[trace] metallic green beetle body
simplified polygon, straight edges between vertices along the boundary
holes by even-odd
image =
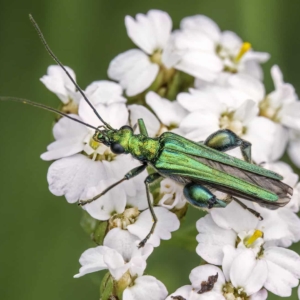
[[[161,176],[170,178],[184,185],[191,182],[216,190],[257,202],[261,205],[271,209],[275,209],[289,202],[292,191],[290,187],[281,182],[282,176],[258,166],[239,159],[200,143],[191,141],[171,132],[166,132],[157,138],[151,138],[144,134],[134,134],[132,130],[129,126],[124,126],[120,130],[114,131],[104,131],[101,134],[95,133],[95,139],[109,146],[113,144],[120,144],[124,150],[123,153],[131,154],[135,158],[139,160],[143,163],[150,164]],[[220,206],[226,206],[226,204],[219,202]]]

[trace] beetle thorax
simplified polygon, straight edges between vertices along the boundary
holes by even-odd
[[[131,155],[140,161],[151,162],[156,158],[159,148],[159,143],[157,139],[150,138],[145,136],[141,134],[137,134],[139,135],[134,135],[130,138],[128,146],[128,150]]]

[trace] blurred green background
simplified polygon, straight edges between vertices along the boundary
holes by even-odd
[[[215,20],[221,28],[236,31],[245,41],[250,41],[255,49],[271,53],[272,58],[265,66],[265,81],[270,92],[272,88],[269,72],[270,67],[276,63],[282,68],[286,82],[292,83],[298,91],[300,87],[300,38],[299,0],[267,0],[183,1],[166,0],[162,1],[118,0],[47,0],[0,0],[0,94],[22,97],[57,107],[60,101],[39,82],[39,78],[44,75],[48,66],[53,63],[41,44],[28,19],[28,13],[33,14],[53,50],[62,61],[76,71],[78,82],[83,88],[93,81],[106,78],[106,72],[109,61],[119,53],[132,47],[132,43],[125,33],[124,16],[139,13],[145,13],[152,8],[164,10],[170,14],[176,28],[183,17],[199,13],[207,15]],[[46,112],[13,103],[0,103],[1,142],[0,155],[1,208],[0,213],[0,300],[65,299],[99,299],[99,287],[97,282],[102,274],[89,275],[79,279],[71,278],[79,269],[78,260],[82,252],[90,246],[89,239],[79,225],[81,210],[75,205],[68,204],[63,197],[57,198],[48,191],[46,176],[49,163],[43,161],[39,158],[52,138],[51,129],[54,116]],[[191,209],[182,230],[177,232],[174,239],[162,243],[149,260],[147,273],[155,276],[164,282],[170,292],[185,284],[189,284],[188,273],[201,262],[194,250],[195,238],[194,222],[199,216],[199,212]],[[182,235],[193,243],[192,249],[188,251],[178,244],[182,243]],[[269,299],[279,299],[279,297],[269,295]],[[298,299],[294,291],[292,299]]]

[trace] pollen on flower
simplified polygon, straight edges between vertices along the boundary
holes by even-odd
[[[245,246],[249,248],[258,238],[263,238],[263,232],[259,230],[255,230],[253,234],[249,237],[244,240],[244,242]]]
[[[150,57],[150,61],[159,65],[163,64],[162,63],[162,50],[159,49],[155,51],[154,52]]]
[[[243,126],[242,122],[238,120],[234,120],[234,113],[233,111],[231,112],[226,112],[222,114],[219,120],[219,123],[220,129],[228,129],[240,136],[244,134],[245,134],[246,130],[246,128],[247,127]]]
[[[69,114],[74,114],[78,115],[78,102],[77,104],[74,100],[70,99],[68,103],[63,105],[61,109],[62,112]]]
[[[244,42],[242,45],[238,54],[235,58],[235,61],[238,62],[239,62],[246,52],[247,53],[251,48],[251,44],[248,42]]]
[[[131,224],[135,223],[136,219],[139,215],[140,213],[137,207],[132,207],[134,208],[128,208],[121,214],[115,214],[115,212],[111,214],[112,216],[109,221],[109,230],[113,229],[114,228],[127,229],[127,226]]]
[[[280,121],[280,119],[279,114],[282,107],[281,106],[277,107],[273,107],[270,103],[270,101],[268,97],[265,97],[265,99],[259,103],[259,115],[267,118],[273,121],[274,122],[279,123]]]
[[[243,288],[236,288],[230,283],[232,282],[228,282],[223,286],[222,290],[223,296],[224,296],[226,300],[245,300],[249,299],[248,295],[244,292]]]

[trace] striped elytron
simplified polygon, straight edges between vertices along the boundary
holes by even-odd
[[[154,221],[150,232],[141,242],[139,246],[143,246],[154,230],[157,220],[150,199],[150,184],[163,177],[168,177],[183,185],[184,194],[188,202],[194,206],[202,208],[225,207],[230,199],[238,200],[233,197],[237,196],[255,202],[264,207],[271,209],[276,209],[287,204],[291,197],[293,189],[280,181],[283,179],[280,175],[251,163],[251,144],[238,136],[229,130],[221,130],[209,136],[204,143],[196,143],[171,132],[165,132],[161,136],[154,138],[148,136],[146,127],[142,119],[138,119],[139,134],[135,134],[130,126],[125,125],[119,129],[115,129],[105,122],[92,105],[83,92],[51,50],[47,44],[38,26],[30,15],[30,18],[47,50],[54,60],[61,66],[100,120],[104,124],[97,128],[82,122],[52,108],[26,100],[2,97],[0,100],[12,100],[46,109],[81,123],[95,130],[94,140],[109,147],[114,154],[130,154],[136,159],[140,161],[141,165],[131,170],[120,180],[107,188],[100,194],[91,199],[78,202],[81,206],[96,200],[120,183],[138,175],[150,165],[156,171],[146,177],[145,184],[149,208]],[[245,161],[233,157],[223,152],[240,146]],[[220,191],[229,194],[227,199],[218,199],[212,191]]]

